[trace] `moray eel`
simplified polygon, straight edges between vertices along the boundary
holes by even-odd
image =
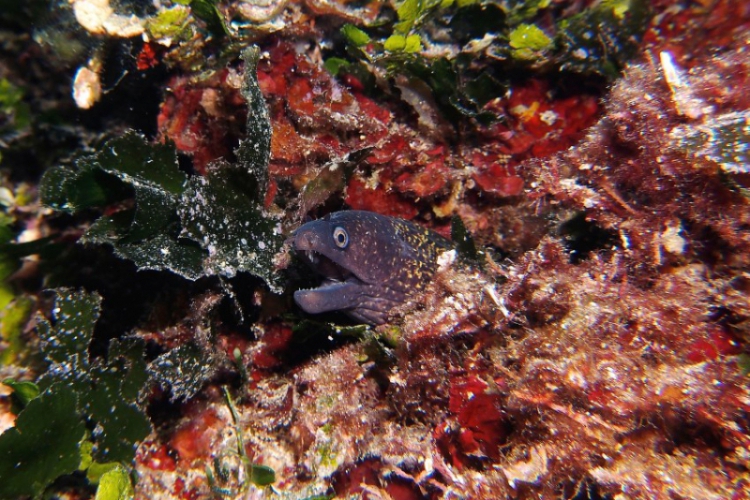
[[[453,248],[452,243],[437,234],[411,222],[366,211],[349,210],[332,213],[324,218],[306,223],[296,230],[291,239],[294,248],[313,270],[324,277],[321,287],[294,292],[294,300],[305,312],[314,314],[332,311],[343,311],[355,320],[373,325],[384,324],[391,310],[405,301],[407,297],[425,288],[437,269],[437,257],[443,252]]]

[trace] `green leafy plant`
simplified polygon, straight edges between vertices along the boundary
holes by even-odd
[[[189,178],[179,169],[175,149],[168,145],[150,144],[139,134],[130,132],[109,141],[96,154],[77,160],[75,168],[62,166],[48,170],[41,181],[41,196],[43,203],[59,211],[77,213],[90,208],[110,209],[95,221],[81,239],[82,243],[111,245],[119,257],[133,261],[139,269],[167,270],[191,280],[214,275],[232,277],[238,272],[249,272],[263,278],[273,290],[280,291],[280,283],[271,261],[283,242],[278,218],[267,213],[262,206],[262,195],[265,191],[270,150],[270,121],[257,81],[256,68],[260,50],[252,48],[242,53],[246,63],[243,93],[248,102],[248,138],[241,142],[237,151],[238,163],[216,162],[208,167],[208,175]]]
[[[355,26],[350,24],[345,24],[341,29],[342,33],[348,41],[350,43],[356,47],[361,47],[367,45],[371,40],[370,36],[367,33]]]
[[[148,144],[141,135],[129,131],[122,137],[109,141],[94,155],[76,161],[76,168],[60,167],[49,169],[42,179],[40,190],[42,202],[57,210],[74,213],[87,209],[122,203],[132,197],[134,201],[133,207],[128,207],[99,218],[83,236],[82,243],[111,244],[118,256],[131,260],[141,269],[170,270],[189,279],[196,279],[202,275],[201,263],[206,253],[195,243],[180,237],[176,208],[187,183],[187,177],[178,169],[175,151],[169,146]]]
[[[39,318],[38,329],[43,352],[50,365],[47,372],[39,379],[38,384],[44,389],[58,385],[64,385],[72,389],[77,399],[77,409],[88,421],[96,423],[98,430],[94,438],[93,458],[102,462],[113,461],[128,462],[133,459],[137,442],[144,438],[151,430],[150,422],[138,401],[148,379],[142,341],[128,340],[111,340],[106,362],[100,359],[90,359],[88,349],[101,306],[101,299],[98,295],[62,289],[56,292],[55,304],[53,309],[54,323],[46,318]]]
[[[103,474],[99,482],[95,498],[95,500],[121,500],[133,498],[134,491],[128,471],[124,467],[117,465]]]
[[[509,44],[513,50],[513,57],[519,59],[534,59],[540,57],[538,53],[551,47],[553,41],[539,28],[532,24],[521,24],[510,32],[509,37]]]
[[[186,39],[191,35],[190,24],[190,11],[186,6],[176,5],[168,9],[159,10],[158,14],[147,21],[146,26],[150,34],[155,38],[161,38],[168,37],[172,39]]]
[[[189,5],[194,15],[205,23],[210,33],[220,38],[230,34],[221,14],[216,6],[217,0],[176,0],[176,4]]]
[[[3,479],[0,483],[0,498],[12,499],[22,496],[37,496],[57,477],[74,472],[78,468],[80,455],[79,447],[85,433],[84,423],[78,413],[76,395],[72,388],[61,384],[50,388],[29,402],[25,409],[19,414],[14,426],[0,435],[0,475]]]
[[[38,496],[55,478],[80,470],[87,471],[90,480],[111,491],[113,482],[120,483],[113,470],[120,468],[127,473],[127,465],[133,460],[136,446],[151,430],[151,425],[139,401],[147,386],[148,379],[141,341],[111,340],[107,360],[91,359],[88,351],[102,301],[98,295],[62,289],[56,292],[51,319],[38,317],[38,327],[42,351],[50,367],[37,383],[5,381],[13,390],[19,402],[17,424],[0,436],[0,477],[7,478],[0,482],[0,498],[14,498],[21,495]]]

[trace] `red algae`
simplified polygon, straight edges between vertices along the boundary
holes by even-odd
[[[400,217],[408,220],[416,216],[418,212],[412,204],[402,198],[396,193],[381,188],[381,187],[368,185],[367,181],[355,176],[350,181],[347,187],[346,194],[346,202],[353,209],[368,210],[387,215]]]
[[[292,330],[289,326],[282,324],[268,324],[264,326],[264,332],[260,338],[260,342],[254,348],[252,355],[251,367],[258,369],[263,370],[279,367],[283,364],[281,359],[279,359],[279,354],[287,350],[290,346],[292,339]]]
[[[181,425],[174,433],[170,441],[170,446],[177,454],[179,461],[184,462],[188,465],[199,459],[206,460],[210,455],[216,436],[211,430],[216,430],[216,424],[220,422],[215,410],[209,407],[198,411],[190,411],[186,413],[191,415],[190,420]]]
[[[174,471],[176,467],[176,460],[170,455],[166,445],[158,445],[148,442],[143,442],[139,448],[139,452],[135,459],[145,467],[149,469],[156,470]]]
[[[210,162],[218,159],[230,157],[242,130],[245,103],[239,92],[239,75],[231,70],[223,70],[198,81],[187,77],[174,77],[169,85],[170,91],[161,105],[158,121],[158,126],[162,139],[174,142],[177,150],[192,157],[194,168],[204,174],[206,165]]]

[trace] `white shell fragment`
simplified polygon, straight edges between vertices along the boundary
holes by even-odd
[[[105,34],[119,37],[128,38],[140,35],[144,33],[144,21],[134,15],[129,16],[125,15],[117,14],[111,6],[109,0],[70,0],[73,6],[74,14],[79,24],[92,34]]]
[[[102,92],[101,84],[99,74],[87,67],[81,66],[76,73],[73,84],[73,98],[78,108],[85,109],[90,109],[100,99]]]
[[[675,107],[679,114],[693,120],[700,118],[704,115],[713,111],[712,107],[708,105],[701,99],[694,95],[689,83],[688,78],[684,71],[675,63],[671,53],[663,50],[660,54],[660,62],[665,81],[670,89]]]

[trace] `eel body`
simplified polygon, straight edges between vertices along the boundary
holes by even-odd
[[[295,291],[294,300],[306,312],[313,314],[331,311],[343,311],[355,320],[375,325],[385,323],[391,310],[405,301],[407,297],[424,289],[431,280],[437,268],[437,258],[443,252],[453,248],[452,243],[436,233],[411,222],[366,211],[349,210],[332,213],[324,218],[306,223],[296,230],[291,239],[295,249],[311,268],[324,277],[319,288]]]

